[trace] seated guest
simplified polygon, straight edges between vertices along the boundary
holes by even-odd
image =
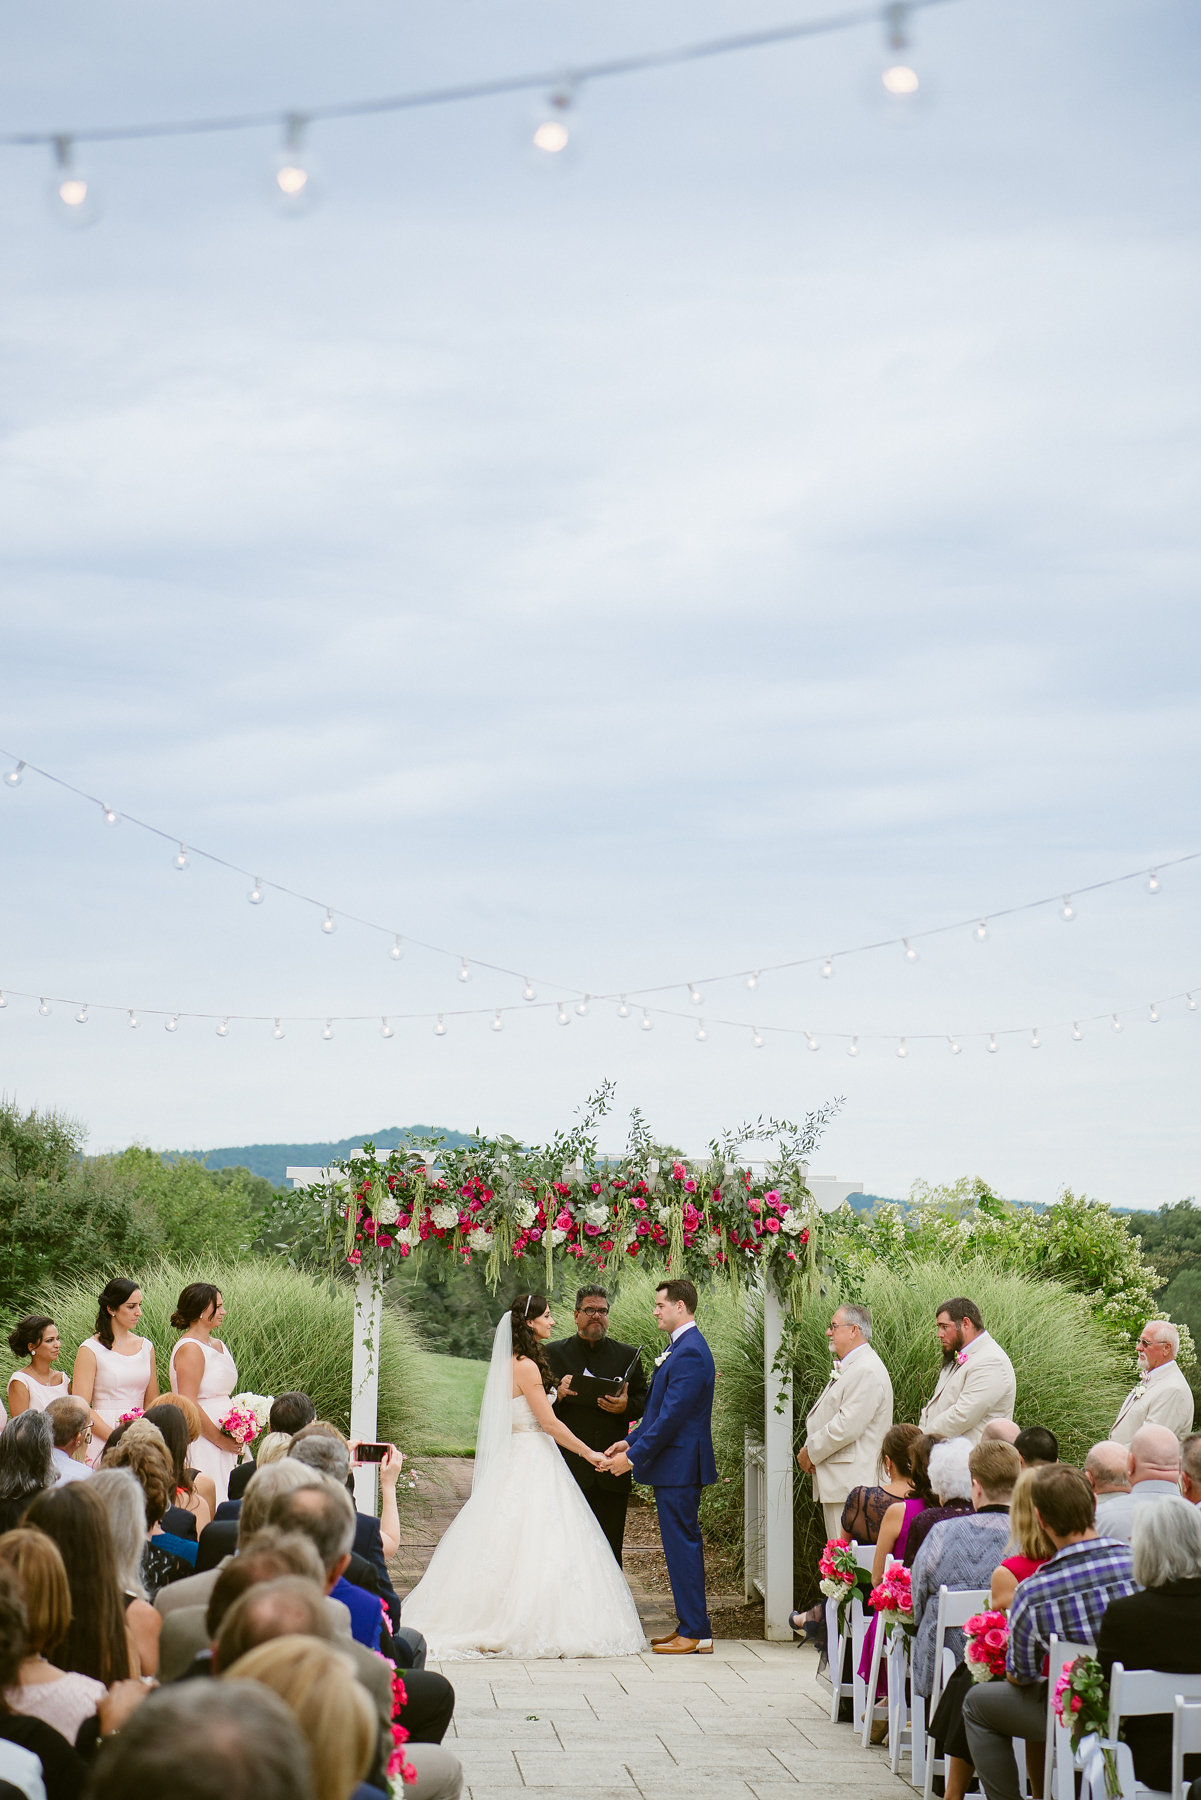
[[[90,1410],[85,1402],[69,1395],[51,1401],[45,1411],[53,1436],[51,1460],[59,1483],[91,1477],[92,1471],[85,1459],[91,1441]]]
[[[972,1513],[942,1521],[927,1533],[914,1561],[912,1580],[913,1607],[916,1632],[912,1661],[913,1681],[917,1691],[929,1699],[933,1683],[939,1588],[968,1589],[987,1587],[1004,1554],[1010,1536],[1009,1499],[1021,1470],[1019,1455],[1012,1445],[991,1442],[978,1444],[969,1454]],[[957,1663],[962,1661],[965,1639],[958,1627],[945,1633],[944,1648],[951,1650]],[[937,1448],[931,1459],[931,1482],[938,1483],[938,1452],[951,1449],[956,1440]]]
[[[65,1638],[71,1621],[71,1599],[65,1566],[55,1543],[41,1531],[23,1527],[0,1536],[0,1564],[9,1572],[23,1600],[26,1620],[25,1655],[14,1682],[4,1690],[4,1703],[13,1711],[42,1719],[73,1745],[84,1720],[92,1717],[107,1693],[106,1683],[75,1671],[65,1671],[48,1660]]]
[[[174,1478],[172,1503],[164,1517],[164,1529],[173,1535],[198,1539],[200,1531],[212,1520],[213,1512],[199,1491],[198,1479],[187,1463],[189,1444],[188,1427],[182,1410],[176,1405],[160,1401],[144,1415],[146,1421],[159,1430],[171,1459]]]
[[[142,1579],[151,1598],[160,1588],[191,1573],[195,1554],[195,1544],[163,1530],[161,1522],[168,1509],[174,1489],[174,1470],[164,1441],[157,1427],[140,1418],[118,1435],[114,1431],[105,1447],[101,1461],[102,1468],[127,1468],[136,1479],[143,1492],[147,1525],[147,1539],[141,1562]]]
[[[1160,1505],[1140,1507],[1134,1516],[1132,1554],[1134,1578],[1144,1590],[1112,1601],[1103,1616],[1097,1641],[1098,1659],[1107,1682],[1115,1661],[1127,1668],[1177,1673],[1201,1673],[1201,1519],[1195,1506],[1180,1497],[1167,1497]],[[1136,1778],[1151,1789],[1171,1789],[1171,1714],[1130,1717],[1123,1724],[1122,1735],[1131,1748]],[[1201,1756],[1185,1758],[1185,1781],[1201,1774]]]
[[[396,1493],[403,1459],[391,1444],[388,1455],[379,1466],[381,1505],[381,1518],[357,1511],[353,1550],[375,1570],[377,1589],[387,1605],[393,1627],[400,1621],[400,1601],[393,1588],[387,1568],[387,1557],[395,1555],[399,1545],[400,1532]],[[350,1447],[336,1428],[323,1422],[315,1422],[298,1433],[292,1440],[288,1455],[303,1464],[316,1469],[342,1484],[353,1494]]]
[[[1104,1537],[1125,1537],[1129,1527],[1129,1508],[1125,1500],[1130,1491],[1129,1454],[1127,1446],[1114,1440],[1105,1440],[1090,1449],[1084,1461],[1084,1471],[1093,1489],[1097,1504],[1096,1521],[1099,1534]],[[1111,1514],[1118,1530],[1110,1529]]]
[[[981,1433],[979,1442],[994,1441],[1015,1445],[1021,1429],[1013,1420],[1002,1418],[994,1418],[986,1422]]]
[[[206,1608],[198,1605],[173,1609],[162,1622],[161,1678],[166,1681],[211,1674],[211,1647],[227,1611],[250,1587],[297,1575],[314,1583],[329,1621],[328,1635],[345,1643],[352,1642],[346,1610],[324,1596],[324,1570],[312,1542],[298,1534],[284,1534],[268,1528],[252,1537],[236,1556],[220,1569]]]
[[[1183,1496],[1194,1505],[1201,1504],[1201,1432],[1185,1437],[1182,1444],[1181,1459],[1181,1491]]]
[[[269,1466],[287,1455],[292,1439],[287,1433],[269,1433],[264,1435],[257,1448],[254,1460],[238,1464],[231,1474],[229,1482],[229,1497],[217,1505],[214,1521],[236,1521],[240,1515],[241,1504],[247,1485],[257,1470]]]
[[[0,1565],[0,1744],[20,1747],[30,1752],[39,1764],[47,1800],[79,1800],[86,1781],[87,1764],[61,1733],[41,1719],[12,1709],[4,1697],[20,1684],[22,1668],[29,1653],[25,1608],[16,1581],[8,1569]]]
[[[256,1473],[247,1489],[238,1521],[234,1524],[213,1522],[203,1533],[198,1556],[198,1572],[161,1591],[155,1598],[156,1609],[166,1616],[177,1607],[207,1605],[219,1571],[241,1547],[266,1526],[271,1504],[278,1495],[309,1483],[315,1478],[312,1471],[286,1459]],[[215,1533],[220,1541],[212,1544],[212,1553],[205,1557]]]
[[[131,1796],[162,1797],[168,1800],[318,1800],[311,1776],[307,1745],[298,1735],[293,1714],[263,1683],[225,1681],[163,1689],[152,1695],[117,1736],[101,1747],[88,1800],[131,1800]]]
[[[939,1441],[923,1433],[909,1447],[909,1466],[912,1489],[908,1497],[891,1505],[884,1514],[877,1537],[872,1579],[876,1585],[881,1581],[888,1556],[892,1554],[902,1560],[911,1560],[905,1555],[915,1519],[938,1503],[930,1482],[928,1465],[930,1453]]]
[[[149,1602],[142,1574],[142,1560],[146,1545],[145,1505],[142,1489],[129,1469],[100,1468],[92,1477],[91,1490],[101,1501],[107,1516],[124,1606],[126,1630],[130,1640],[131,1676],[153,1678],[158,1672],[162,1617]]]
[[[25,1522],[53,1539],[63,1559],[70,1591],[71,1615],[67,1633],[50,1655],[57,1667],[85,1674],[108,1686],[129,1677],[131,1672],[125,1627],[123,1599],[105,1506],[92,1491],[93,1480],[54,1488],[33,1500]]]
[[[907,1538],[902,1559],[911,1569],[917,1553],[930,1530],[942,1521],[972,1513],[970,1459],[971,1442],[965,1436],[934,1443],[929,1454],[928,1468],[930,1485],[937,1503],[925,1509],[915,1520]]]
[[[1014,1444],[1025,1468],[1031,1468],[1038,1465],[1053,1465],[1059,1461],[1059,1445],[1055,1434],[1045,1427],[1031,1426],[1022,1430],[1014,1440]]]
[[[50,1488],[56,1478],[52,1458],[53,1441],[52,1430],[43,1410],[30,1409],[10,1419],[0,1436],[0,1531],[10,1530],[20,1523],[27,1508],[34,1496]]]
[[[1045,1739],[1046,1689],[1045,1667],[1051,1634],[1074,1642],[1094,1641],[1108,1603],[1136,1589],[1128,1546],[1096,1535],[1093,1491],[1081,1470],[1058,1464],[1034,1470],[1030,1494],[1038,1520],[1057,1552],[1046,1565],[1019,1584],[1012,1603],[1006,1665],[1008,1680],[978,1684],[964,1697],[963,1718],[971,1757],[989,1800],[1021,1800],[1012,1739],[1016,1737],[1041,1746]]]
[[[1130,1486],[1127,1495],[1113,1495],[1105,1505],[1104,1535],[1130,1543],[1134,1516],[1142,1506],[1180,1496],[1180,1443],[1166,1426],[1151,1424],[1140,1427],[1130,1442],[1127,1457],[1127,1470]]]
[[[192,1485],[190,1491],[203,1502],[210,1520],[216,1513],[216,1486],[212,1476],[193,1466],[192,1448],[203,1435],[203,1416],[200,1408],[190,1396],[171,1391],[158,1397],[151,1411],[157,1413],[157,1409],[170,1405],[180,1412],[184,1420],[187,1436],[188,1453],[184,1461],[185,1475]]]
[[[884,1435],[881,1446],[882,1485],[860,1486],[850,1489],[842,1512],[841,1527],[844,1534],[859,1544],[876,1543],[884,1516],[890,1506],[909,1497],[914,1488],[909,1458],[912,1446],[923,1435],[915,1424],[902,1423],[892,1425]]]

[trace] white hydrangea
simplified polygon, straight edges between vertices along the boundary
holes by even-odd
[[[375,1217],[380,1224],[386,1225],[393,1225],[398,1221],[400,1210],[400,1203],[391,1192],[386,1192],[379,1202],[375,1210]]]
[[[788,1208],[782,1213],[780,1221],[782,1232],[793,1237],[798,1236],[804,1228],[804,1223],[802,1215],[792,1208]]]
[[[599,1226],[606,1224],[609,1219],[609,1208],[603,1202],[593,1201],[585,1209],[585,1218],[589,1223]]]
[[[457,1205],[452,1202],[444,1202],[431,1207],[431,1217],[434,1225],[443,1230],[452,1228],[457,1225],[459,1216]]]
[[[535,1224],[537,1216],[537,1208],[534,1203],[527,1201],[517,1207],[514,1216],[519,1229],[527,1230]]]
[[[847,1584],[844,1582],[831,1579],[824,1579],[819,1584],[821,1591],[827,1598],[834,1599],[838,1598],[845,1593]]]
[[[664,1205],[660,1205],[656,1210],[656,1220],[661,1225],[667,1225],[670,1221],[672,1216],[671,1207]]]
[[[486,1251],[492,1247],[492,1232],[485,1227],[476,1227],[468,1232],[468,1244],[471,1249],[477,1251]]]
[[[413,1247],[422,1241],[417,1227],[411,1224],[394,1235],[394,1243],[399,1244],[407,1244]]]
[[[562,1244],[566,1240],[567,1236],[566,1230],[557,1228],[552,1228],[550,1235],[550,1239],[552,1246],[556,1247]]]

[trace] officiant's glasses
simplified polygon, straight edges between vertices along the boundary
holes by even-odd
[[[610,1310],[607,1305],[599,1306],[585,1306],[580,1309],[581,1315],[585,1317],[594,1317],[599,1318],[608,1316]]]

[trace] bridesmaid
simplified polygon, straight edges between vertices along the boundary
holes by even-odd
[[[214,1480],[218,1505],[227,1498],[228,1480],[241,1452],[237,1442],[219,1429],[217,1422],[227,1411],[239,1377],[230,1350],[211,1334],[222,1324],[225,1314],[222,1297],[216,1285],[197,1282],[188,1285],[181,1293],[170,1324],[184,1333],[172,1352],[169,1371],[172,1390],[199,1404],[203,1434],[189,1448],[196,1469]]]
[[[67,1395],[69,1386],[66,1374],[51,1367],[61,1353],[61,1343],[56,1324],[48,1315],[31,1314],[21,1319],[9,1335],[8,1343],[13,1355],[29,1357],[28,1367],[13,1372],[8,1384],[8,1407],[10,1415],[16,1416],[27,1410],[45,1410],[52,1400]]]
[[[149,1339],[135,1335],[142,1308],[142,1292],[134,1281],[120,1277],[111,1279],[100,1295],[95,1335],[78,1348],[70,1392],[87,1402],[91,1410],[92,1445],[87,1458],[94,1465],[99,1463],[107,1439],[123,1414],[136,1409],[147,1410],[159,1395],[154,1347]]]

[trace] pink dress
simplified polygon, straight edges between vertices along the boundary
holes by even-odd
[[[9,1381],[10,1397],[13,1383],[17,1382],[24,1386],[28,1394],[28,1411],[44,1411],[54,1399],[66,1396],[69,1392],[69,1383],[65,1375],[60,1373],[57,1384],[51,1385],[42,1384],[27,1368],[14,1372]]]
[[[95,1356],[96,1372],[91,1403],[93,1409],[109,1426],[115,1426],[124,1413],[144,1409],[146,1391],[151,1378],[152,1346],[148,1338],[137,1339],[140,1348],[134,1355],[126,1355],[102,1344],[97,1336],[86,1340],[86,1346]],[[99,1463],[105,1444],[97,1435],[88,1451],[88,1461],[94,1466]]]
[[[904,1501],[903,1521],[891,1554],[898,1561],[903,1560],[909,1531],[914,1519],[926,1509],[927,1503],[924,1499],[912,1495]],[[872,1614],[864,1639],[858,1672],[860,1678],[866,1681],[869,1677],[876,1633],[880,1628],[879,1614]],[[876,1700],[882,1699],[887,1690],[887,1673],[882,1659],[878,1674]]]
[[[237,1387],[238,1372],[229,1348],[210,1342],[208,1346],[193,1338],[180,1338],[172,1353],[170,1363],[170,1383],[172,1391],[181,1392],[176,1370],[176,1357],[183,1344],[195,1345],[204,1355],[204,1371],[196,1402],[215,1425],[229,1410],[230,1400]],[[216,1488],[218,1505],[226,1499],[229,1478],[238,1460],[237,1453],[223,1451],[202,1436],[188,1448],[191,1467],[213,1478]]]
[[[83,1722],[95,1713],[100,1700],[105,1698],[107,1690],[103,1683],[77,1672],[65,1672],[59,1680],[11,1687],[5,1690],[5,1699],[12,1712],[39,1719],[54,1728],[72,1745]]]

